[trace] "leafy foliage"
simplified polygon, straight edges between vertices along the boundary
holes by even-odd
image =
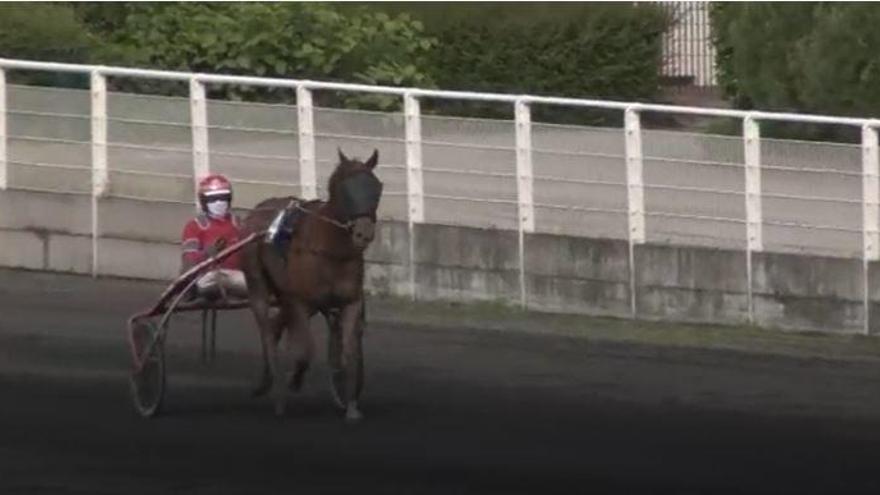
[[[423,7],[421,11],[431,34],[439,39],[437,46],[431,53],[431,69],[435,80],[440,87],[463,90],[634,100],[649,100],[659,91],[659,69],[661,61],[661,37],[666,27],[666,18],[656,5],[631,6],[627,4],[558,6],[503,4],[466,4],[453,11],[432,11],[430,7]],[[562,119],[562,113],[546,108],[537,108],[535,118]],[[455,105],[446,105],[453,112]]]
[[[71,8],[64,5],[52,3],[29,3],[11,2],[0,4],[0,57],[17,58],[61,62],[82,62],[87,60],[90,49],[94,46],[94,41],[86,29],[76,18]],[[87,85],[88,78],[69,74],[28,72],[11,75],[11,82],[27,82],[33,84],[80,87]]]
[[[880,23],[880,9],[875,5],[859,3],[826,6],[817,13],[816,24],[811,36],[798,45],[797,58],[799,64],[803,69],[798,88],[805,110],[850,115],[876,115],[880,110],[880,34],[877,28]]]
[[[25,3],[11,2],[0,4],[0,56],[62,62],[80,62],[86,60],[92,41],[83,25],[78,21],[69,7],[51,3]]]
[[[107,29],[112,43],[96,56],[107,63],[137,64],[173,70],[328,80],[351,80],[371,84],[432,86],[433,82],[424,71],[425,55],[433,46],[433,41],[423,35],[421,24],[404,15],[395,17],[363,10],[345,16],[324,3],[165,3],[131,5],[126,12],[115,14],[125,19],[122,27],[93,11],[82,10],[83,19],[92,18],[96,29]],[[213,88],[215,92],[233,98],[269,96],[281,97],[283,91],[236,87]],[[390,104],[382,99],[365,100],[361,98],[356,104],[381,107]]]
[[[399,86],[440,87],[452,89],[624,99],[649,99],[657,94],[664,17],[657,5],[607,4],[574,4],[562,5],[494,3],[391,3],[369,4],[281,3],[91,3],[20,4],[14,15],[0,15],[0,47],[10,56],[39,59],[89,61],[95,63],[189,71],[255,75],[271,77],[345,81]],[[399,98],[318,90],[315,96],[317,105],[343,105],[374,109],[393,109],[400,104]],[[235,86],[211,85],[211,97],[281,101],[293,98],[289,90]],[[110,78],[111,88],[182,95],[187,86],[176,83]],[[469,114],[510,117],[508,107],[428,101],[424,109],[455,113],[466,108]],[[553,109],[536,109],[535,118],[551,114]],[[9,11],[16,3],[0,7]],[[34,16],[34,9],[47,11]]]
[[[725,93],[737,107],[845,115],[873,115],[880,112],[880,35],[876,27],[880,22],[880,10],[870,3],[729,3],[713,4],[712,19],[716,30],[714,42],[719,55],[718,66],[720,81]],[[858,138],[858,130],[833,126],[789,125],[784,126],[766,125],[768,134],[786,137],[854,140]]]

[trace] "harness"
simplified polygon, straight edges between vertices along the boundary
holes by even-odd
[[[278,253],[286,261],[289,245],[295,235],[297,226],[304,215],[309,215],[343,230],[348,231],[352,226],[352,221],[341,222],[331,217],[319,213],[307,207],[310,204],[320,203],[319,199],[307,202],[294,198],[293,197],[286,206],[277,213],[266,232],[264,242],[273,245]],[[311,252],[328,257],[335,257],[328,253],[313,249],[307,249]]]
[[[273,245],[285,261],[289,245],[295,234],[296,227],[299,220],[303,215],[308,215],[350,233],[354,224],[351,219],[369,215],[374,216],[380,199],[383,187],[381,182],[367,169],[350,175],[344,179],[336,186],[338,196],[341,200],[347,220],[341,222],[335,218],[319,213],[316,208],[307,207],[322,202],[317,200],[310,201],[306,203],[296,198],[291,198],[287,205],[277,213],[270,224],[265,237],[265,242]],[[347,256],[334,256],[330,253],[307,247],[308,251],[327,257],[347,260]]]

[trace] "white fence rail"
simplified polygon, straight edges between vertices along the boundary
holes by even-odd
[[[437,223],[518,230],[519,238],[521,301],[526,304],[524,237],[531,232],[627,239],[631,247],[644,242],[693,243],[746,250],[749,276],[753,251],[787,250],[864,259],[866,309],[868,261],[880,259],[880,203],[877,132],[880,120],[519,95],[445,91],[38,62],[0,59],[0,187],[58,191],[93,196],[93,269],[97,270],[98,200],[107,196],[157,201],[192,202],[192,184],[211,170],[228,174],[247,191],[239,197],[246,207],[267,193],[293,193],[308,197],[321,197],[338,145],[357,154],[380,148],[381,176],[387,187],[381,215],[410,224]],[[862,130],[862,146],[761,138],[760,124],[768,121],[856,126]],[[742,121],[743,136],[737,137],[644,129],[642,122],[644,112],[701,115]],[[532,121],[532,108],[541,105],[621,111],[624,128],[555,125]],[[513,120],[468,119],[421,114],[420,103],[425,98],[488,101],[511,105]],[[206,98],[206,84],[252,85],[296,90],[297,106],[218,101]],[[403,112],[368,112],[317,107],[312,93],[329,90],[400,96]],[[82,73],[90,76],[90,91],[7,85],[7,71],[34,70]],[[107,92],[107,77],[173,80],[189,84],[189,99]],[[410,281],[414,288],[414,261],[410,253]]]

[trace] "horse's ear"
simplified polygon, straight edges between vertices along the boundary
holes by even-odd
[[[337,148],[340,161],[340,163],[345,163],[349,161],[348,157],[342,152],[341,148]]]
[[[374,149],[373,153],[370,157],[365,164],[365,166],[369,169],[374,169],[378,162],[378,149]]]

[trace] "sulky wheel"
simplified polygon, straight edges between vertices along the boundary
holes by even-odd
[[[136,351],[143,362],[141,370],[132,372],[130,379],[131,393],[134,405],[139,414],[144,417],[152,417],[160,413],[165,391],[165,371],[164,342],[159,336],[155,325],[149,322],[138,322],[133,325],[132,336]],[[156,344],[151,344],[157,339]]]

